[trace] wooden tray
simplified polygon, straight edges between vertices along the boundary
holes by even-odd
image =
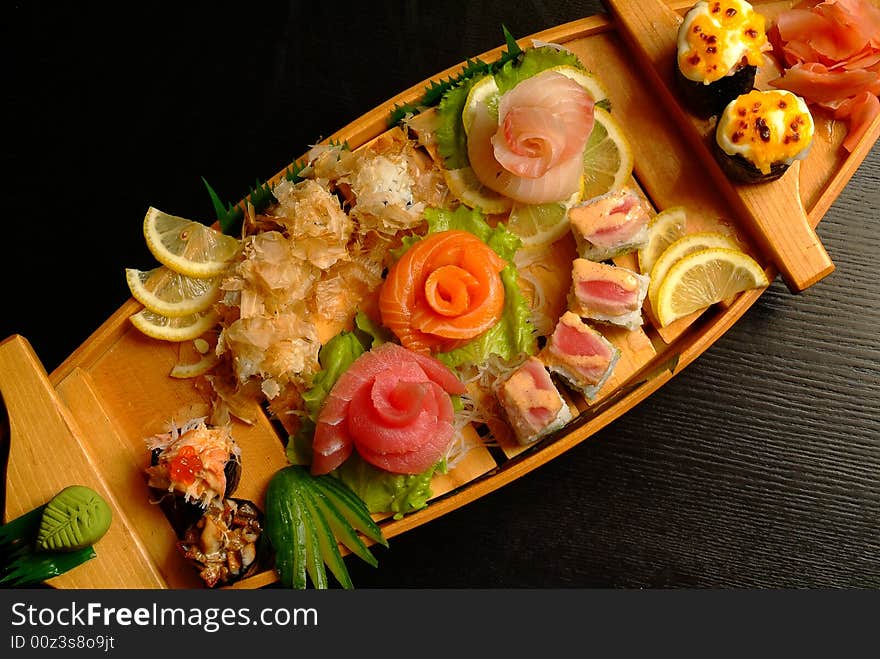
[[[60,588],[186,588],[202,586],[195,573],[174,550],[174,534],[158,507],[150,504],[142,473],[146,459],[143,438],[164,428],[169,418],[190,418],[206,408],[206,402],[188,382],[167,377],[177,358],[177,346],[144,338],[126,319],[141,306],[130,299],[49,376],[23,336],[13,336],[0,344],[0,390],[9,420],[10,442],[5,520],[11,519],[39,505],[67,484],[83,483],[101,492],[114,510],[114,524],[98,546],[99,558],[49,582]],[[536,39],[564,44],[603,79],[610,92],[614,114],[625,127],[635,152],[634,182],[657,211],[673,206],[686,206],[691,231],[723,227],[732,231],[766,268],[771,280],[779,271],[792,291],[804,290],[834,269],[813,230],[880,135],[880,122],[876,120],[852,154],[841,149],[846,130],[817,115],[816,139],[809,157],[775,183],[748,187],[730,185],[707,154],[706,138],[710,125],[687,116],[669,90],[669,61],[677,23],[691,2],[634,2],[609,1],[610,17],[596,15],[521,39],[524,48]],[[613,377],[593,403],[571,397],[578,418],[561,432],[525,449],[499,436],[499,449],[476,448],[448,474],[435,477],[430,505],[399,520],[385,519],[380,523],[389,538],[427,522],[495,490],[565,452],[641,402],[712,345],[763,293],[757,289],[658,331],[651,321],[639,330],[613,332],[609,336],[624,352]],[[256,403],[253,426],[236,422],[235,433],[244,451],[244,471],[237,495],[262,504],[268,479],[287,463],[280,434]],[[383,104],[328,138],[359,147],[384,132],[388,115],[394,105],[418,98],[427,80]],[[274,571],[266,571],[236,585],[238,589],[264,586],[278,579]],[[772,18],[787,2],[757,3],[761,11]],[[501,47],[479,55],[486,62],[499,56]],[[433,76],[434,80],[456,74],[459,65]],[[573,248],[564,238],[555,252]]]

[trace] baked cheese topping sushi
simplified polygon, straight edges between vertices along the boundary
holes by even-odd
[[[573,418],[571,411],[559,392],[543,362],[533,356],[527,358],[511,375],[497,386],[497,397],[519,444],[524,445],[530,444],[565,425]]]
[[[619,325],[631,330],[638,328],[643,324],[642,307],[647,291],[650,277],[633,271],[624,267],[577,258],[572,263],[572,286],[569,297],[569,309],[581,317],[605,323]]]
[[[620,355],[620,351],[598,331],[585,322],[575,313],[567,311],[560,318],[544,349],[541,351],[540,358],[550,371],[558,374],[569,384],[591,401],[612,373]]]
[[[602,261],[640,249],[647,244],[649,216],[640,199],[632,190],[624,188],[594,198],[571,208],[569,212],[570,227],[576,242],[579,255],[583,258],[594,261]]]
[[[754,90],[730,102],[719,119],[715,134],[714,149],[717,159],[728,176],[734,180],[747,183],[770,181],[780,177],[794,161],[804,158],[808,155],[815,129],[813,119],[804,99],[790,92],[782,90],[764,91]]]
[[[753,88],[757,69],[763,62],[764,53],[772,48],[766,34],[764,17],[743,0],[710,0],[697,2],[686,14],[678,32],[677,45],[676,76],[685,103],[694,114],[706,117],[719,114],[731,100]]]

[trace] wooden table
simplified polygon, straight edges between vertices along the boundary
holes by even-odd
[[[675,587],[880,587],[880,271],[880,229],[880,148],[874,149],[817,229],[837,271],[801,294],[793,295],[778,279],[736,325],[697,361],[623,418],[538,470],[448,515],[393,539],[389,550],[377,550],[379,569],[349,562],[357,587]],[[210,219],[212,210],[200,176],[231,201],[243,195],[256,178],[269,177],[315,142],[421,79],[502,43],[501,24],[518,37],[596,12],[598,2],[467,3],[435,0],[429,3],[385,1],[343,14],[330,3],[272,3],[209,11],[181,5],[173,12],[137,5],[100,13],[63,4],[3,6],[3,92],[6,114],[4,207],[0,339],[15,333],[27,337],[49,372],[129,297],[122,269],[152,267],[139,224],[149,204],[188,217]]]

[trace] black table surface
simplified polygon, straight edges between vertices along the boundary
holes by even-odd
[[[732,329],[660,390],[615,422],[539,469],[445,516],[392,539],[389,550],[378,548],[379,568],[349,562],[355,586],[441,588],[874,588],[880,585],[880,292],[879,279],[880,148],[874,148],[826,215],[817,231],[837,267],[833,274],[801,294],[792,294],[778,278]],[[140,230],[146,207],[210,221],[213,212],[201,176],[226,199],[238,200],[255,180],[270,177],[312,145],[397,93],[465,59],[503,44],[502,23],[518,38],[602,10],[598,2],[462,2],[447,0],[345,4],[288,1],[267,3],[124,3],[100,7],[88,3],[6,2],[0,9],[4,114],[0,339],[19,333],[29,340],[50,372],[129,297],[122,269],[153,267]]]

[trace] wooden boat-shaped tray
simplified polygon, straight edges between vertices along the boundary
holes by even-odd
[[[115,521],[99,545],[99,558],[48,582],[58,588],[200,588],[197,573],[176,553],[174,532],[158,506],[151,504],[142,474],[145,461],[144,437],[162,429],[172,413],[179,419],[198,415],[207,403],[188,380],[174,380],[167,375],[179,357],[177,345],[147,339],[127,321],[140,304],[130,299],[48,376],[24,337],[14,336],[0,343],[0,389],[11,429],[5,516],[6,522],[43,503],[67,484],[91,485],[109,501]],[[624,126],[636,156],[632,183],[657,211],[674,206],[686,207],[690,232],[725,227],[766,269],[770,281],[779,273],[793,292],[805,290],[834,269],[814,229],[880,135],[880,121],[875,121],[852,153],[841,148],[846,127],[818,114],[816,136],[810,155],[772,184],[733,186],[710,158],[706,138],[711,124],[693,118],[680,107],[671,91],[671,60],[679,18],[692,3],[676,1],[632,2],[613,0],[608,15],[590,16],[519,40],[524,48],[536,40],[562,44],[577,54],[586,67],[598,75],[609,90],[614,114]],[[475,448],[449,472],[434,478],[429,506],[399,519],[380,520],[388,539],[427,522],[499,488],[565,452],[637,405],[710,347],[763,293],[758,288],[659,330],[648,308],[643,328],[610,332],[607,336],[622,350],[622,359],[594,402],[570,397],[578,417],[564,429],[526,448],[498,437],[498,448]],[[287,463],[282,434],[257,404],[255,424],[236,423],[234,433],[246,456],[237,496],[263,504],[267,481]],[[368,113],[328,138],[358,148],[383,134],[393,107],[418,98],[429,81],[425,80]],[[235,588],[258,588],[277,581],[277,574],[269,569],[236,584]],[[753,3],[770,19],[791,2]],[[462,66],[453,67],[430,78],[436,81],[454,75]],[[500,47],[478,56],[487,63],[501,55]]]

